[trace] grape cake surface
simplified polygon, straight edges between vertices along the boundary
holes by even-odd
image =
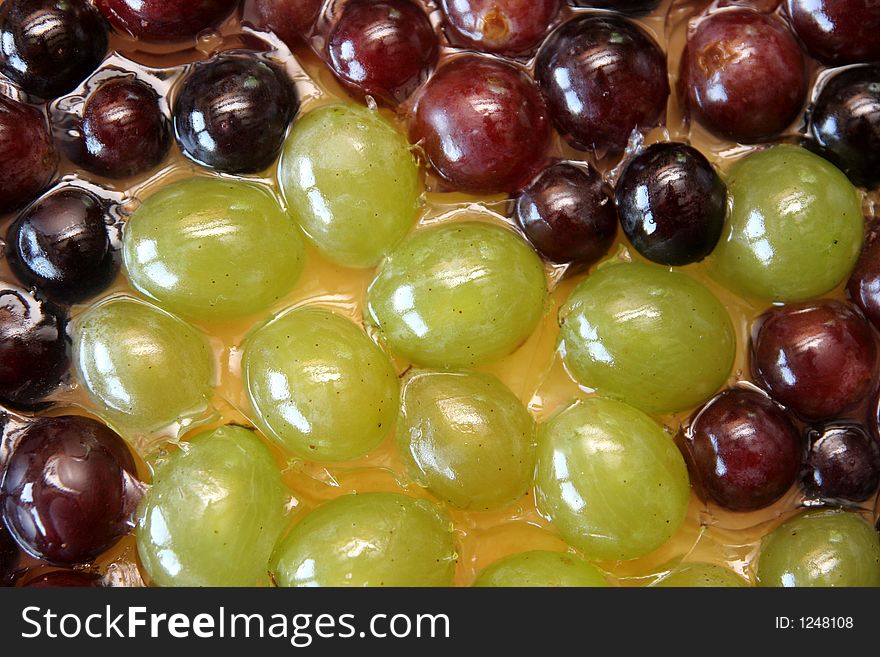
[[[1,0],[0,10],[0,199],[4,244],[0,280],[0,586],[880,586],[880,405],[878,354],[880,319],[880,7],[868,0],[295,0]]]

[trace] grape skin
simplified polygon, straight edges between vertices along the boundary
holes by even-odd
[[[287,494],[282,483],[281,473],[270,451],[250,430],[230,425],[200,434],[174,453],[157,469],[153,484],[145,496],[138,511],[137,542],[141,564],[153,583],[160,586],[254,586],[266,584],[269,558],[274,545],[285,525],[285,506]]]

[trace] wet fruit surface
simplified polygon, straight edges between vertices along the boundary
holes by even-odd
[[[634,129],[649,129],[659,121],[665,108],[669,89],[666,77],[666,64],[662,52],[649,36],[634,24],[621,17],[587,15],[572,19],[556,30],[544,43],[536,61],[536,78],[547,98],[552,118],[560,132],[577,148],[596,152],[601,156],[607,153],[617,154],[625,148]]]
[[[118,268],[111,246],[106,208],[102,201],[86,190],[75,188],[61,188],[24,211],[10,227],[6,237],[8,262],[16,276],[24,283],[35,288],[40,294],[60,303],[74,303],[84,301],[98,293],[109,285]]]
[[[0,155],[5,165],[0,171],[0,210],[9,211],[32,200],[51,183],[58,164],[58,155],[49,132],[45,116],[36,109],[0,95]]]
[[[80,127],[80,136],[68,146],[68,156],[87,170],[112,178],[124,178],[148,172],[159,164],[167,153],[171,144],[171,134],[170,123],[160,109],[159,98],[154,90],[144,83],[132,78],[118,78],[102,83],[88,97],[84,106]]]
[[[785,6],[793,27],[799,37],[813,56],[827,63],[836,65],[849,63],[875,61],[880,57],[880,8],[870,0],[856,0],[848,3],[838,0],[787,0]]]
[[[712,275],[738,292],[769,301],[796,301],[825,294],[846,279],[855,262],[862,244],[863,220],[858,193],[842,173],[826,161],[802,148],[789,145],[780,145],[747,156],[735,165],[727,180],[731,206],[721,239],[709,262]]]
[[[806,101],[807,73],[804,56],[795,38],[784,23],[777,18],[746,9],[719,12],[704,18],[698,22],[689,38],[682,64],[680,84],[689,105],[698,120],[711,131],[729,140],[750,143],[771,139],[790,125]]]
[[[136,475],[135,463],[122,438],[97,421],[76,416],[42,419],[29,428],[17,446],[7,466],[1,487],[3,495],[2,516],[17,542],[33,555],[55,564],[72,564],[90,562],[130,530],[130,516],[133,506],[127,496],[135,493],[130,490],[130,479]]]
[[[617,233],[617,214],[611,191],[596,170],[588,165],[582,166],[563,162],[552,165],[540,173],[516,198],[515,217],[530,241],[542,256],[556,263],[571,263],[577,267],[589,266],[601,259],[608,251]]]
[[[521,69],[501,61],[464,55],[450,61],[435,74],[421,93],[410,127],[411,140],[419,143],[438,174],[452,186],[465,191],[489,193],[515,190],[524,184],[540,163],[550,139],[550,126],[545,105],[535,85]]]
[[[437,38],[427,16],[419,7],[408,0],[349,0],[329,37],[327,48],[330,66],[341,80],[356,90],[393,105],[406,99],[427,76],[437,61],[438,51]]]
[[[88,0],[9,0],[0,7],[0,70],[27,93],[42,99],[51,99],[71,91],[96,69],[107,51],[108,43],[106,23]]]
[[[192,40],[202,31],[216,25],[234,11],[238,3],[236,0],[200,0],[196,2],[188,0],[96,0],[97,7],[115,28],[134,37],[147,41],[168,42]]]
[[[855,184],[874,188],[880,181],[880,65],[849,68],[832,77],[823,88],[813,108],[810,120],[810,131],[823,149],[822,153],[838,165]]]
[[[629,164],[618,183],[616,193],[619,212],[624,233],[639,253],[651,261],[667,265],[683,265],[700,261],[714,250],[722,231],[727,208],[726,186],[706,158],[695,149],[685,144],[654,144],[638,156]]]
[[[869,325],[856,311],[840,302],[831,301],[792,305],[772,310],[757,320],[758,327],[754,339],[753,367],[756,379],[778,401],[803,417],[813,420],[838,417],[855,406],[871,392],[874,385],[877,355],[874,339]]]
[[[733,330],[727,313],[719,301],[702,285],[684,274],[640,263],[609,264],[578,284],[559,313],[560,332],[566,366],[577,381],[602,394],[617,398],[649,412],[659,413],[690,408],[711,396],[729,376],[735,350]]]
[[[799,471],[802,451],[800,435],[785,411],[762,394],[746,389],[731,389],[722,393],[699,411],[683,435],[686,452],[699,489],[706,498],[727,509],[738,511],[749,511],[765,507],[782,497],[794,483]]]
[[[174,105],[174,125],[177,141],[184,153],[195,161],[225,173],[253,173],[267,168],[279,154],[288,125],[298,110],[299,100],[284,73],[267,63],[239,53],[221,55],[214,59],[196,65],[184,82]]]
[[[876,68],[870,1],[721,0],[711,5],[673,0],[248,0],[242,1],[8,0],[0,5],[0,67],[0,210],[3,222],[0,311],[0,514],[0,584],[23,587],[208,586],[632,586],[871,585],[880,582],[877,523],[880,464],[880,391],[875,372],[880,303],[876,175]],[[32,442],[59,421],[85,427],[123,450],[76,452],[79,430]],[[16,6],[38,9],[10,24]]]
[[[859,502],[868,499],[877,489],[880,484],[880,448],[875,440],[860,425],[838,422],[810,428],[807,433],[809,452],[805,461],[804,486],[810,495],[826,500],[841,500]]]
[[[60,311],[39,300],[20,287],[4,283],[0,287],[0,401],[14,408],[32,408],[39,405],[49,393],[58,388],[68,366],[67,343],[65,335],[65,317]]]
[[[530,53],[537,48],[560,9],[560,0],[453,0],[442,0],[441,6],[446,22],[448,36],[454,44],[490,53],[516,56]]]

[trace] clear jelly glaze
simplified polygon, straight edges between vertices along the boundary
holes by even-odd
[[[302,103],[300,114],[349,96],[318,56],[331,18],[339,8],[339,0],[328,0],[309,43],[292,53],[275,36],[254,31],[240,16],[233,16],[215,31],[205,33],[193,44],[156,46],[140,44],[119,35],[111,35],[110,53],[101,69],[75,91],[49,105],[59,140],[68,128],[61,119],[66,111],[79,111],[89,90],[105,78],[132,73],[155,88],[162,98],[161,109],[168,115],[180,80],[190,64],[216,52],[236,48],[250,48],[283,65],[296,84]],[[295,289],[266,312],[231,322],[193,324],[210,338],[218,377],[211,405],[202,416],[149,435],[125,435],[143,459],[140,472],[148,482],[152,464],[193,435],[228,422],[254,426],[241,378],[241,343],[252,327],[282,309],[310,304],[329,307],[361,324],[365,291],[375,271],[347,269],[326,261],[309,245],[305,270]],[[725,565],[753,580],[753,566],[760,538],[806,503],[796,486],[774,505],[753,513],[731,513],[703,503],[693,495],[685,523],[671,540],[653,553],[632,561],[599,563],[612,580],[622,585],[644,585],[683,561],[704,561]],[[592,393],[567,375],[559,352],[556,313],[584,272],[566,279],[564,267],[547,264],[551,298],[540,326],[516,352],[496,363],[479,369],[494,373],[516,393],[539,422],[574,399]],[[396,491],[431,499],[431,495],[408,479],[391,435],[377,449],[360,459],[342,464],[323,464],[291,458],[269,440],[291,493],[289,507],[291,520],[322,502],[348,492]],[[524,551],[569,549],[537,510],[531,492],[516,503],[494,512],[466,512],[447,508],[456,526],[459,559],[454,583],[469,586],[478,571],[504,556]],[[112,203],[114,243],[118,250],[124,220],[159,186],[194,175],[221,176],[186,159],[175,145],[160,167],[143,176],[115,182],[82,172],[63,158],[57,185],[84,186]],[[670,140],[691,142],[724,173],[732,162],[759,148],[721,141],[696,124],[689,124],[673,91],[669,99],[665,125],[633,137],[623,159],[593,161],[611,185],[640,146]],[[419,226],[475,217],[516,226],[510,218],[511,202],[504,196],[479,197],[444,191],[441,182],[428,171]],[[710,4],[691,0],[665,0],[653,14],[636,19],[667,51],[671,89],[675,90],[679,62],[687,32],[688,20]],[[729,383],[749,382],[748,355],[751,324],[767,305],[734,295],[707,276],[701,263],[682,268],[709,287],[728,308],[737,334],[737,356]],[[115,585],[141,585],[133,537],[129,535],[94,564]],[[71,375],[54,399],[57,403],[47,414],[99,414]],[[421,0],[441,36],[441,63],[462,51],[444,44],[439,11],[431,0]],[[568,146],[556,134],[549,157],[582,161],[591,157]],[[247,179],[271,190],[283,205],[274,166]],[[640,260],[620,231],[607,259]],[[657,417],[673,437],[690,412]],[[122,273],[99,299],[118,294],[135,294]],[[411,100],[394,112],[379,110],[403,129]],[[830,72],[815,65],[811,68],[815,95]],[[803,133],[803,119],[797,120],[780,140],[792,140]],[[877,216],[876,196],[864,195],[865,216]],[[46,569],[25,557],[19,566],[38,574]],[[556,24],[584,10],[563,7]],[[6,431],[4,450],[14,444],[18,430]],[[5,260],[0,262],[0,279],[13,280]],[[875,498],[860,506],[873,520]],[[737,3],[768,9],[766,0]],[[0,77],[2,89],[15,97],[18,93]],[[851,417],[863,420],[868,407],[857,409]],[[75,306],[70,313],[74,320],[87,306]],[[402,375],[409,365],[398,360],[395,366]],[[844,298],[842,287],[825,296]],[[532,71],[533,60],[518,63]]]

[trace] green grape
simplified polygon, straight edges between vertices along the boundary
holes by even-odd
[[[285,505],[287,498],[279,469],[271,453],[253,432],[237,426],[225,426],[201,434],[175,452],[158,468],[153,484],[142,501],[138,512],[137,543],[141,563],[153,583],[160,586],[253,586],[268,583],[268,563],[274,546],[285,526]]]
[[[399,407],[399,383],[397,375],[388,358],[355,323],[328,310],[306,307],[282,313],[255,330],[245,341],[242,363],[246,389],[262,430],[292,452],[303,458],[325,461],[347,460],[363,455],[377,446],[393,427]]]
[[[394,493],[365,493],[344,496],[325,503],[306,515],[279,545],[273,558],[275,580],[279,585],[289,587],[311,586],[332,587],[426,587],[451,585],[457,557],[454,546],[452,524],[433,503]]]
[[[183,321],[145,302],[127,297],[113,297],[92,307],[76,320],[73,329],[74,361],[79,379],[91,399],[110,422],[135,431],[149,432],[202,413],[208,408],[214,374],[212,354],[205,337]]]
[[[320,107],[297,119],[284,146],[278,171],[278,178],[290,212],[321,253],[332,262],[348,267],[373,267],[403,238],[415,223],[420,202],[421,186],[418,167],[407,140],[375,111],[357,105],[341,103]]]
[[[821,295],[831,290],[849,276],[861,248],[863,233],[863,217],[858,193],[845,175],[826,160],[798,146],[779,145],[746,157],[732,169],[728,182],[731,209],[720,241],[709,261],[711,274],[733,290],[769,301],[797,301]]]
[[[807,511],[785,522],[763,539],[757,564],[757,584],[764,587],[880,587],[880,539],[876,530],[857,513],[835,510]]]
[[[543,314],[547,293],[543,267],[536,253],[511,230],[492,224],[476,222],[461,222],[424,228],[403,242],[383,264],[368,290],[367,301],[368,320],[373,322],[392,350],[418,365],[442,368],[471,367],[504,357],[521,345],[536,328]]]
[[[595,566],[573,554],[537,550],[511,555],[496,562],[481,572],[472,586],[479,587],[603,587],[609,586],[604,576]]]
[[[555,415],[540,427],[536,484],[536,499],[542,514],[549,518],[566,541],[591,559],[616,560],[638,558],[659,547],[674,534],[684,519],[689,502],[690,490],[686,465],[674,442],[654,420],[641,411],[618,401],[594,397],[577,402]]]
[[[686,588],[709,587],[749,587],[750,583],[730,569],[717,565],[708,563],[695,562],[680,565],[651,585],[658,587],[679,587]]]
[[[652,413],[678,411],[696,407],[723,386],[731,371],[735,355],[735,335],[729,315],[721,303],[701,284],[682,273],[640,263],[608,264],[590,275],[576,287],[559,313],[565,365],[578,382],[604,395],[621,400]]]
[[[463,509],[484,510],[500,506],[522,497],[532,483],[536,455],[535,424],[521,401],[493,375],[478,373],[442,373],[420,372],[411,377],[404,386],[398,428],[398,446],[417,481],[443,500]]]
[[[251,314],[263,310],[291,290],[301,274],[304,262],[304,245],[298,230],[269,193],[248,183],[210,178],[193,178],[167,186],[148,198],[129,220],[125,228],[123,253],[127,274],[133,286],[171,312],[197,319],[227,319]]]

